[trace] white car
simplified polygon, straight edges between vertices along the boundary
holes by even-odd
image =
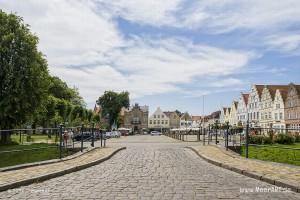
[[[120,137],[121,135],[122,134],[118,131],[112,131],[111,133],[111,137]]]
[[[111,138],[112,136],[112,132],[106,132],[105,135],[106,138]]]
[[[151,131],[150,135],[151,133],[151,136],[159,135],[158,136],[162,135],[161,134],[161,132],[155,131]]]

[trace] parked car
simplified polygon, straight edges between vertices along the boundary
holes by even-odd
[[[81,141],[81,138],[83,138],[84,141],[88,141],[92,139],[92,135],[91,132],[83,132],[83,136],[80,134],[82,133],[75,134],[75,136],[73,137],[75,141]]]
[[[114,138],[119,137],[121,136],[121,133],[118,131],[112,131],[111,133],[111,137],[116,137]]]
[[[112,136],[112,132],[106,132],[105,135],[106,138],[111,138]]]
[[[160,136],[161,134],[161,132],[155,131],[151,131],[151,136],[155,136],[156,135]]]

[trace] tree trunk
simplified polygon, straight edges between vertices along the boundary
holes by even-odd
[[[4,131],[0,133],[0,144],[7,144],[11,143],[11,141],[10,132],[8,131]]]

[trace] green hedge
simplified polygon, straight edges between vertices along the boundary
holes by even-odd
[[[272,142],[271,138],[266,136],[260,135],[250,135],[249,138],[249,143],[252,144],[272,144]]]
[[[286,134],[280,133],[281,134],[277,134],[274,139],[275,142],[279,144],[291,144],[295,143],[296,140],[294,136],[290,134]]]

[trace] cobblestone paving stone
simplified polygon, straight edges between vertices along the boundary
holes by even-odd
[[[193,148],[197,151],[202,155],[209,159],[235,167],[239,169],[248,171],[252,172],[266,176],[275,180],[283,180],[294,185],[300,186],[300,167],[296,166],[278,163],[268,162],[258,160],[250,159],[246,159],[229,151],[225,151],[224,149],[218,148],[214,146],[210,146],[206,145],[207,146],[194,146]]]
[[[149,136],[134,136],[132,139],[128,138],[128,144],[125,139],[121,139],[122,146],[126,145],[127,149],[120,152],[108,160],[98,165],[70,174],[66,175],[43,182],[7,191],[0,193],[0,199],[146,199],[189,199],[293,199],[300,199],[300,195],[293,192],[281,192],[273,193],[251,192],[246,193],[240,192],[240,188],[246,188],[255,190],[256,187],[267,188],[275,187],[274,186],[227,170],[210,164],[198,157],[195,153],[188,149],[185,149],[183,143],[174,143],[168,138],[164,136],[153,137]],[[130,140],[143,142],[145,143],[130,142]],[[116,141],[113,145],[117,145]]]

